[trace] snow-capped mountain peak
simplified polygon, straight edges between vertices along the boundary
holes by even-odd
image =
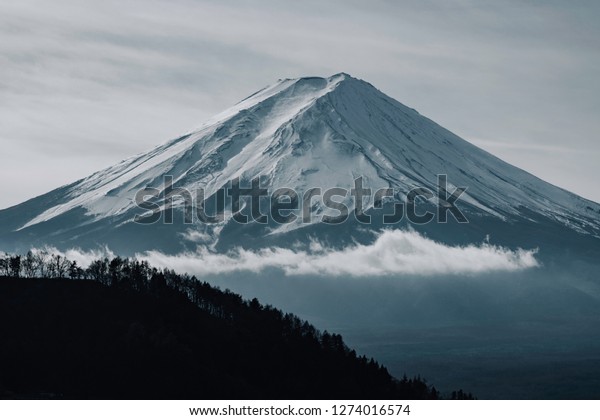
[[[210,119],[190,133],[101,171],[50,194],[51,199],[28,202],[25,216],[13,220],[9,231],[25,233],[77,212],[78,218],[72,226],[61,227],[61,231],[77,228],[80,234],[96,222],[105,221],[120,226],[132,223],[136,207],[134,200],[136,192],[145,187],[163,188],[163,176],[173,176],[174,185],[192,190],[203,189],[207,198],[235,178],[247,180],[259,177],[273,190],[283,187],[303,191],[316,186],[324,190],[333,187],[352,188],[355,179],[361,176],[366,189],[394,188],[401,196],[416,187],[435,187],[438,174],[446,174],[451,187],[464,186],[468,190],[461,198],[471,211],[504,221],[515,219],[534,219],[532,215],[543,217],[583,233],[600,234],[600,206],[545,182],[487,153],[384,94],[368,83],[340,73],[327,78],[313,77],[280,80],[262,89]],[[283,232],[301,226],[297,224],[279,228]]]

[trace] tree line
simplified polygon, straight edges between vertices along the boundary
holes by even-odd
[[[79,266],[76,261],[71,261],[59,254],[50,253],[46,250],[38,250],[34,251],[29,251],[25,256],[5,254],[0,260],[0,275],[13,277],[40,278],[63,278],[80,279],[87,278],[87,270]]]

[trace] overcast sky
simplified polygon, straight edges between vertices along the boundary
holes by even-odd
[[[596,1],[325,1],[204,1],[194,0],[144,1],[20,0],[0,3],[0,128],[2,192],[0,208],[10,206],[96,171],[186,132],[255,91],[281,78],[313,75],[326,76],[343,71],[364,80],[464,138],[550,182],[600,202],[599,178],[596,171],[600,156],[600,2]]]

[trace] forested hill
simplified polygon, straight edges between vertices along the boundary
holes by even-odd
[[[439,397],[438,392],[419,378],[396,380],[377,362],[358,356],[344,344],[340,336],[319,331],[297,317],[260,304],[257,300],[245,301],[237,294],[220,290],[186,275],[150,268],[145,263],[116,259],[95,262],[86,270],[78,270],[75,275],[86,279],[0,277],[0,373],[0,395],[4,398],[135,399],[277,399],[343,399],[354,398],[377,399],[418,399]]]

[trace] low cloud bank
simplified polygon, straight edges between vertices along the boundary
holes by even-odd
[[[309,251],[300,251],[284,248],[267,248],[255,251],[238,248],[226,254],[215,253],[204,247],[199,247],[196,252],[190,252],[173,255],[167,255],[157,251],[152,251],[136,254],[136,258],[148,260],[153,266],[164,267],[196,275],[223,274],[241,271],[259,272],[269,268],[281,269],[288,275],[359,276],[416,275],[473,274],[497,271],[515,271],[538,266],[534,250],[512,250],[502,247],[485,244],[462,246],[448,246],[424,237],[416,232],[396,230],[382,232],[372,244],[366,245],[357,244],[341,249],[328,248],[316,243],[311,246]]]
[[[85,251],[78,248],[74,248],[63,252],[54,247],[48,246],[40,248],[34,248],[30,250],[35,254],[42,252],[49,254],[60,255],[72,261],[76,261],[79,266],[84,268],[90,265],[95,260],[106,258],[112,259],[117,256],[111,250],[106,247],[95,250]]]
[[[201,276],[246,271],[257,273],[267,269],[280,269],[287,275],[353,276],[424,275],[456,275],[506,271],[516,271],[540,266],[535,257],[536,250],[510,249],[485,243],[462,246],[449,246],[425,237],[414,231],[387,230],[380,233],[371,245],[355,244],[342,249],[327,247],[316,241],[310,243],[307,250],[299,250],[277,247],[249,250],[238,248],[226,254],[214,252],[201,245],[196,251],[170,255],[154,250],[136,254],[135,258],[146,260],[153,266]],[[88,266],[94,259],[111,258],[116,256],[108,247],[89,252],[76,249],[61,252],[51,246],[42,249],[49,253],[60,254],[84,267]]]

